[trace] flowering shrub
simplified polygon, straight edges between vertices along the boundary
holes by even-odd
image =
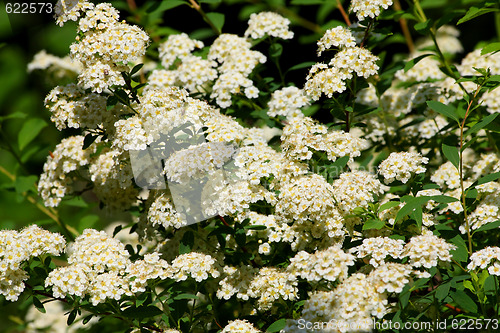
[[[27,183],[35,179],[0,169],[10,177],[17,191],[52,219],[51,232],[33,224],[19,231],[0,230],[0,295],[7,301],[27,301],[42,312],[49,307],[76,330],[88,327],[113,332],[352,332],[377,330],[375,323],[438,322],[447,319],[448,330],[457,329],[452,320],[476,319],[474,329],[495,330],[494,321],[489,328],[482,319],[499,319],[500,233],[500,169],[498,104],[500,79],[500,44],[482,41],[475,50],[464,50],[457,26],[494,11],[500,28],[500,6],[494,1],[461,1],[448,8],[425,1],[357,0],[338,2],[292,0],[291,5],[319,5],[318,20],[336,12],[344,20],[317,25],[279,4],[257,5],[247,12],[248,28],[225,30],[223,13],[214,12],[219,1],[188,1],[146,2],[143,8],[128,0],[133,17],[127,20],[113,4],[75,0],[58,2],[54,9],[58,26],[75,23],[76,37],[69,50],[69,57],[60,58],[41,50],[27,68],[31,70],[50,69],[63,83],[51,89],[44,102],[53,124],[65,136],[49,153],[35,189]],[[188,4],[213,31],[206,35],[162,30],[153,18]],[[109,219],[128,221],[107,232],[91,225],[58,218],[58,210],[70,201],[91,218],[91,204]],[[287,44],[300,37],[293,29],[301,26],[314,30],[315,50],[307,62],[282,65],[294,61],[294,54],[287,54]],[[52,324],[30,310],[25,327],[33,331]],[[35,135],[19,139],[20,151],[34,139],[41,128],[34,126]],[[410,52],[404,55],[393,50],[396,41],[404,41]],[[287,74],[306,69],[302,79],[289,79]]]

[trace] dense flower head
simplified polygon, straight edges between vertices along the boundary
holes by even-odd
[[[119,13],[111,4],[107,3],[100,3],[93,8],[85,12],[85,16],[80,19],[78,23],[78,27],[80,32],[86,32],[90,30],[102,30],[113,26],[118,23]]]
[[[177,281],[183,281],[190,277],[194,279],[195,281],[200,282],[209,278],[209,276],[216,278],[220,275],[220,269],[215,259],[209,255],[195,252],[189,252],[191,253],[181,254],[171,262],[171,277]]]
[[[104,231],[99,231],[92,229],[86,229],[68,248],[69,255],[68,260],[68,264],[82,264],[86,265],[93,271],[101,273],[107,271],[123,271],[129,262],[129,253],[121,242],[108,236]]]
[[[278,220],[284,222],[291,221],[311,226],[310,233],[317,238],[321,237],[326,232],[331,237],[343,235],[343,223],[334,201],[334,189],[322,176],[315,174],[311,174],[298,177],[281,186],[276,207],[276,213]]]
[[[172,227],[178,229],[188,224],[183,215],[175,210],[171,199],[164,193],[162,193],[155,198],[148,211],[147,218],[148,222],[152,224],[153,226],[160,225],[164,226],[166,229]]]
[[[295,256],[290,259],[290,265],[286,268],[290,273],[299,276],[304,280],[317,282],[323,280],[334,282],[335,281],[341,281],[347,278],[349,265],[350,266],[354,265],[354,256],[348,253],[346,253],[340,248],[335,245],[324,250],[321,250],[311,254],[305,251],[298,252]]]
[[[228,323],[223,329],[220,333],[232,333],[236,332],[249,333],[257,333],[261,332],[261,331],[257,329],[250,323],[246,320],[241,320],[237,319]]]
[[[29,73],[35,70],[48,70],[49,73],[54,73],[57,78],[62,78],[69,73],[80,73],[82,69],[81,63],[77,61],[73,61],[69,56],[61,57],[46,53],[46,50],[40,50],[34,57],[32,61],[28,64],[27,69]]]
[[[167,69],[172,65],[177,58],[183,60],[189,56],[197,48],[201,48],[204,46],[203,42],[196,40],[191,39],[186,33],[177,34],[169,35],[166,41],[159,45],[159,55],[161,62],[162,66]]]
[[[428,158],[422,157],[419,153],[403,152],[394,152],[389,155],[389,157],[380,163],[379,168],[379,172],[384,178],[385,183],[388,184],[396,180],[398,180],[404,183],[408,182],[412,175],[423,173],[427,170],[421,164],[428,164]]]
[[[305,95],[302,89],[295,87],[286,87],[281,89],[274,91],[268,104],[268,108],[267,114],[272,117],[279,116],[283,116],[289,119],[296,117],[300,118],[304,117],[303,113],[301,112],[301,108],[306,106],[310,104],[309,99]]]
[[[38,184],[38,190],[46,206],[53,207],[57,207],[65,195],[72,192],[72,188],[73,178],[67,174],[89,163],[89,157],[92,152],[92,148],[85,150],[82,149],[84,140],[84,136],[74,136],[63,139],[56,147],[52,154],[48,157],[46,162],[43,167],[44,173],[40,176],[40,180]]]
[[[267,35],[273,37],[285,39],[289,39],[293,38],[293,33],[288,28],[291,21],[276,13],[272,12],[261,12],[259,13],[252,13],[248,22],[249,26],[245,32],[245,37],[249,36],[254,39],[258,39],[263,37]]]
[[[393,4],[392,0],[352,0],[349,9],[352,12],[356,13],[358,20],[361,21],[368,17],[372,19],[380,15],[381,9],[386,9]]]
[[[268,310],[272,307],[273,303],[280,299],[294,301],[297,297],[298,289],[297,287],[298,283],[296,280],[295,276],[287,272],[275,268],[263,267],[259,271],[252,279],[246,292],[250,298],[258,298],[257,303],[258,309],[262,311]]]
[[[377,267],[375,270],[371,271],[368,277],[379,293],[389,292],[390,293],[401,293],[406,284],[411,280],[409,280],[410,274],[414,271],[410,265],[395,263],[386,263]]]
[[[87,10],[94,8],[94,4],[86,0],[59,0],[56,4],[54,10],[56,21],[59,26],[63,26],[65,22],[69,21],[69,20],[73,21],[77,21],[81,14],[81,12],[85,12]]]
[[[443,164],[433,173],[431,177],[431,181],[441,186],[445,186],[450,189],[454,189],[460,187],[460,177],[459,172],[455,166],[449,161],[448,161]]]
[[[349,252],[355,254],[359,258],[371,257],[370,258],[369,262],[372,266],[377,267],[384,263],[387,257],[389,256],[395,259],[399,259],[403,250],[404,241],[400,240],[392,239],[388,237],[374,237],[372,238],[367,238],[363,239],[363,243],[356,247],[350,249]]]
[[[0,231],[0,294],[10,301],[16,301],[25,288],[24,281],[29,278],[28,274],[22,269],[22,264],[32,258],[47,254],[56,256],[61,254],[66,245],[65,239],[59,233],[52,233],[35,225],[30,225],[19,232],[14,230],[4,230]]]
[[[337,27],[327,30],[320,40],[317,42],[318,48],[318,56],[320,56],[324,51],[328,50],[333,47],[331,46],[340,48],[345,47],[354,47],[356,44],[355,40],[352,34],[350,29],[341,26],[337,26]]]
[[[328,65],[323,63],[318,63],[312,66],[306,79],[304,90],[309,97],[314,100],[318,100],[323,93],[330,98],[336,93],[341,93],[346,90],[346,81],[353,78],[354,73],[359,77],[369,78],[371,76],[377,74],[379,67],[376,63],[379,59],[366,49],[355,46],[344,48],[337,53],[331,60]]]
[[[498,192],[494,192],[494,193],[486,195],[483,200],[481,200],[474,211],[467,216],[468,220],[468,224],[470,229],[469,231],[473,231],[489,223],[494,222],[500,219],[500,196]],[[466,234],[468,232],[466,223],[464,223],[458,228],[462,234]]]
[[[493,275],[500,276],[500,248],[496,247],[490,247],[490,246],[476,252],[472,254],[470,258],[470,262],[467,267],[469,271],[477,269],[483,269],[488,268],[489,274]]]
[[[333,182],[333,193],[338,206],[343,214],[350,214],[356,207],[367,207],[369,202],[374,202],[374,195],[378,195],[382,194],[386,191],[386,187],[379,181],[375,175],[366,171],[356,170],[357,171],[346,172],[342,173],[339,178]]]
[[[437,266],[439,262],[450,262],[452,257],[449,251],[455,250],[456,246],[448,243],[443,239],[430,233],[426,233],[421,235],[412,237],[409,242],[405,246],[402,256],[409,257],[409,262],[413,267],[420,268],[420,267],[429,268]]]

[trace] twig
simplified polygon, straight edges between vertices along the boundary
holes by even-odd
[[[351,26],[351,22],[348,15],[347,14],[340,0],[337,0],[337,5],[342,16],[343,16],[344,20],[348,26]]]
[[[196,10],[210,26],[214,32],[218,35],[222,34],[221,33],[221,30],[214,25],[214,24],[206,14],[198,3],[194,0],[189,0],[189,4],[190,3],[192,8]]]
[[[399,21],[407,45],[409,50],[409,53],[414,53],[415,49],[414,43],[409,30],[407,20],[404,18],[400,18]],[[401,4],[400,4],[399,0],[394,0],[394,5],[395,9],[399,11],[402,10]]]

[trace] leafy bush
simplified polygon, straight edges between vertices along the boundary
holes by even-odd
[[[496,1],[351,1],[295,0],[257,1],[183,0],[99,3],[76,0],[59,2],[53,7],[58,26],[77,31],[66,58],[40,51],[26,67],[54,85],[43,100],[53,125],[48,149],[41,140],[49,122],[14,112],[0,118],[3,146],[10,156],[0,167],[4,188],[27,207],[34,206],[46,217],[17,231],[7,224],[0,233],[0,294],[4,305],[14,302],[26,317],[13,317],[12,330],[92,330],[104,332],[250,332],[417,331],[471,329],[490,332],[498,329],[499,301],[500,156],[496,142],[499,137],[500,42],[460,39],[461,28],[478,19],[493,19],[500,34],[500,7]],[[20,118],[24,119],[15,140],[3,130]],[[36,169],[37,154],[48,153],[42,172]],[[200,22],[166,21],[193,14]]]

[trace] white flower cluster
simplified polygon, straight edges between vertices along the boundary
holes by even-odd
[[[478,268],[480,269],[484,269],[488,266],[488,271],[490,275],[500,276],[500,248],[489,246],[472,254],[470,258],[470,262],[467,267],[468,271],[474,270]]]
[[[118,21],[119,14],[117,10],[107,3],[101,3],[85,11],[85,16],[80,19],[78,31],[83,37],[77,36],[77,41],[70,46],[70,53],[72,58],[82,63],[83,69],[79,76],[79,82],[83,87],[99,93],[112,86],[126,84],[120,72],[128,71],[128,62],[135,63],[144,55],[149,39],[146,33],[136,26],[132,26]]]
[[[182,61],[187,57],[197,48],[203,48],[204,44],[200,41],[191,39],[185,32],[180,34],[175,34],[168,37],[166,41],[160,44],[158,51],[162,66],[167,69],[174,64],[174,61],[178,58]]]
[[[370,272],[369,276],[370,282],[375,286],[377,293],[401,293],[406,284],[410,281],[409,278],[413,271],[412,267],[410,265],[395,263],[384,263],[376,268],[376,269]]]
[[[35,225],[30,225],[19,232],[14,230],[0,230],[0,295],[5,296],[6,300],[12,301],[16,301],[25,288],[24,281],[29,278],[28,274],[24,271],[22,265],[27,261],[34,257],[39,257],[47,254],[57,256],[64,250],[66,243],[64,237],[57,233],[52,233]]]
[[[73,136],[62,140],[56,147],[53,153],[48,157],[43,169],[44,173],[40,177],[38,185],[38,191],[43,200],[45,205],[50,207],[54,207],[58,206],[64,196],[72,192],[73,177],[68,174],[76,170],[80,167],[89,163],[90,154],[92,153],[92,149],[82,150],[84,136]]]
[[[45,98],[45,106],[52,112],[51,119],[55,124],[58,130],[68,128],[86,128],[95,129],[101,126],[107,129],[112,128],[112,124],[117,121],[120,110],[119,106],[109,109],[106,108],[106,97],[93,93],[87,94],[83,88],[75,84],[69,84],[65,86],[58,86],[52,90]]]
[[[68,55],[62,58],[56,56],[48,53],[44,50],[37,53],[27,67],[28,73],[39,69],[46,70],[50,73],[54,73],[57,78],[62,78],[68,74],[73,73],[80,73],[82,67],[80,63],[72,60]]]
[[[77,21],[81,14],[80,11],[84,12],[85,11],[93,8],[94,4],[86,0],[59,0],[56,4],[54,10],[56,21],[59,26],[63,26],[65,22],[70,21]]]
[[[272,12],[261,12],[259,13],[252,13],[248,22],[248,27],[244,34],[245,38],[249,36],[254,39],[258,39],[266,36],[266,35],[283,39],[289,39],[293,38],[294,34],[289,29],[290,20],[276,13]]]
[[[423,267],[427,269],[438,265],[438,262],[450,262],[452,257],[449,251],[455,250],[456,246],[448,243],[443,239],[436,236],[429,232],[422,235],[412,237],[409,242],[405,246],[402,255],[409,258],[410,265],[417,268]]]
[[[348,266],[354,266],[354,256],[348,253],[346,253],[340,248],[336,246],[332,246],[324,250],[318,251],[313,254],[303,251],[298,252],[295,256],[290,259],[290,264],[287,268],[287,271],[294,275],[299,276],[304,280],[317,282],[323,280],[334,282],[335,281],[341,281],[347,278],[348,274]]]
[[[329,30],[319,43],[318,54],[320,54],[327,49],[327,45],[334,46],[338,44],[340,49],[330,61],[328,65],[323,63],[318,63],[312,66],[306,79],[304,90],[309,97],[314,100],[318,100],[323,93],[330,98],[336,93],[341,93],[346,90],[346,81],[353,78],[354,73],[359,77],[367,78],[378,73],[379,66],[375,63],[380,59],[374,55],[368,50],[360,47],[354,46],[346,31],[338,29],[333,31]],[[340,36],[338,40],[334,38],[337,34]],[[340,44],[343,40],[346,44]]]
[[[388,189],[377,178],[376,176],[366,171],[354,171],[342,173],[338,179],[334,180],[333,184],[333,191],[334,197],[339,208],[343,215],[347,215],[353,212],[354,209],[358,207],[368,207],[368,203],[373,202],[375,198],[374,195],[379,195],[384,193]]]
[[[355,39],[350,29],[341,26],[337,26],[337,27],[327,30],[318,42],[317,41],[318,49],[317,53],[319,57],[323,52],[332,48],[333,47],[341,48],[342,47],[355,47],[356,43]]]
[[[316,238],[324,237],[326,233],[330,237],[338,237],[344,235],[343,226],[343,220],[335,204],[334,197],[334,189],[322,176],[315,174],[300,176],[281,186],[277,204],[275,208],[277,220],[281,223],[293,222],[296,226],[304,229],[303,231],[309,233]]]
[[[158,225],[162,225],[167,229],[172,227],[178,229],[182,227],[188,225],[184,217],[173,208],[172,200],[164,193],[162,193],[156,197],[154,201],[151,205],[148,211],[147,218],[149,223],[154,226]]]
[[[244,38],[230,34],[221,34],[213,43],[210,47],[207,59],[216,61],[220,64],[218,68],[219,76],[212,88],[212,92],[210,98],[215,99],[217,104],[224,109],[231,105],[231,95],[240,93],[242,88],[244,88],[244,93],[247,98],[257,98],[259,90],[254,86],[252,81],[248,77],[258,63],[264,63],[267,59],[262,53],[250,49],[252,45]]]
[[[233,333],[237,332],[248,333],[257,333],[261,332],[261,331],[257,329],[250,323],[246,320],[235,320],[230,322],[225,326],[221,332],[222,333]]]
[[[123,244],[107,235],[104,231],[99,231],[87,228],[67,249],[69,266],[60,267],[50,272],[45,282],[45,287],[51,287],[55,298],[64,298],[68,295],[75,295],[83,298],[88,296],[91,303],[95,306],[109,299],[120,300],[124,295],[129,296],[136,292],[145,291],[148,280],[159,278],[163,279],[172,278],[172,269],[166,261],[159,258],[158,253],[146,254],[143,260],[138,260],[132,263],[128,252]]]
[[[357,258],[363,258],[370,257],[369,263],[373,266],[377,267],[384,263],[386,258],[390,256],[395,259],[401,258],[401,254],[403,250],[404,242],[403,240],[398,240],[387,237],[374,237],[372,238],[367,238],[363,239],[363,243],[360,245],[350,249],[349,252],[355,254]]]
[[[500,196],[498,192],[493,193],[488,195],[479,203],[474,211],[467,216],[471,232],[489,223],[494,222],[500,219]],[[460,232],[463,234],[467,233],[466,224],[467,223],[463,223],[459,228]]]
[[[369,17],[369,18],[373,19],[379,16],[382,8],[386,9],[393,4],[392,0],[352,0],[349,9],[352,12],[356,13],[358,20],[361,21]]]
[[[220,275],[220,268],[214,258],[206,254],[194,252],[189,252],[191,253],[182,254],[173,260],[171,266],[171,277],[177,281],[183,281],[190,277],[194,279],[195,281],[200,282],[207,279],[209,275],[216,278]]]
[[[274,268],[264,267],[259,270],[250,266],[241,265],[238,268],[229,266],[223,268],[225,276],[219,283],[220,287],[216,294],[218,298],[227,300],[236,294],[238,299],[247,300],[250,298],[257,298],[258,310],[264,311],[269,310],[276,301],[280,299],[287,300],[296,300],[298,291],[296,277],[288,272]]]
[[[281,139],[282,140],[281,147],[286,157],[295,160],[308,160],[312,158],[313,154],[310,149],[317,151],[325,151],[329,160],[334,161],[338,158],[349,155],[351,162],[354,157],[360,156],[361,151],[368,148],[368,141],[357,137],[353,134],[342,131],[328,131],[325,125],[317,124],[312,118],[306,117],[304,118],[297,118],[291,119],[290,123],[284,127]]]
[[[196,176],[201,177],[208,174],[212,174],[223,167],[233,156],[236,152],[235,148],[220,142],[206,142],[198,145],[192,145],[188,148],[176,151],[165,161],[164,167],[164,171],[168,179],[175,182],[183,183]]]
[[[427,170],[421,164],[428,164],[428,158],[422,157],[419,153],[405,152],[393,152],[383,161],[379,164],[379,172],[384,178],[385,183],[388,184],[396,180],[406,183],[410,179],[412,175],[423,173]]]
[[[310,104],[310,102],[306,95],[304,94],[303,90],[296,87],[286,87],[281,89],[274,91],[268,104],[268,109],[267,114],[272,117],[280,116],[284,116],[288,121],[296,117],[303,118],[304,116],[302,112],[301,113],[301,108]]]
[[[454,189],[460,187],[460,175],[458,170],[449,160],[443,164],[435,171],[431,177],[431,181],[441,186],[445,186],[450,189]]]

